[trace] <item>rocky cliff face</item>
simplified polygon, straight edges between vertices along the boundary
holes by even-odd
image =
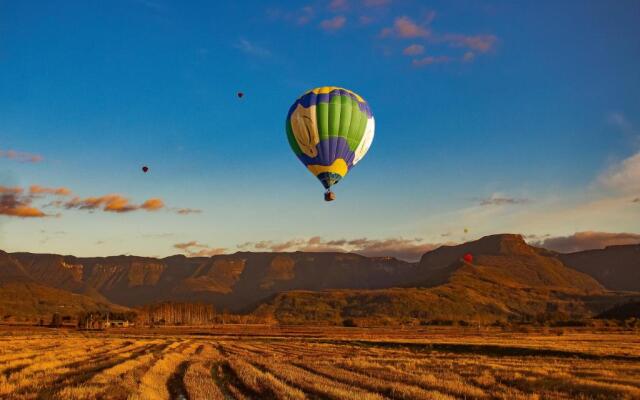
[[[207,257],[174,256],[161,259],[127,256],[95,258],[22,253],[10,254],[0,252],[0,281],[28,280],[41,285],[89,295],[95,300],[133,306],[163,301],[204,302],[233,311],[249,311],[266,301],[276,301],[266,308],[279,315],[292,315],[295,320],[307,308],[311,315],[319,315],[315,307],[326,311],[338,307],[348,307],[334,312],[333,316],[354,313],[358,315],[410,312],[416,315],[458,316],[468,318],[474,315],[485,315],[486,319],[557,312],[566,315],[591,315],[589,299],[598,297],[602,308],[612,302],[602,285],[588,275],[566,265],[594,273],[624,266],[631,274],[638,269],[633,262],[638,247],[625,247],[565,256],[527,245],[520,235],[505,234],[488,236],[475,241],[455,246],[444,246],[424,254],[419,263],[413,264],[387,257],[373,258],[344,253],[240,253]],[[465,253],[473,253],[473,263],[464,262],[462,258]],[[640,285],[632,284],[623,287],[638,290]]]
[[[610,246],[600,250],[592,250],[584,251],[568,254],[558,254],[556,257],[566,265],[572,268],[592,276],[608,289],[615,290],[640,291],[640,245],[619,245],[617,246]]]
[[[211,302],[219,306],[236,310],[242,309],[278,292],[294,289],[307,289],[316,290],[334,288],[377,288],[406,284],[411,281],[412,264],[390,258],[369,258],[353,254],[333,253],[297,253],[241,253],[208,257],[189,258],[182,256],[174,256],[162,259],[127,256],[96,258],[81,258],[44,254],[17,253],[13,255],[21,264],[15,267],[20,273],[46,285],[76,292],[96,291],[111,301],[131,306],[166,300],[195,301]]]

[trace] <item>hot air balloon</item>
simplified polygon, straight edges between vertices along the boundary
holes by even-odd
[[[468,263],[472,263],[473,261],[473,255],[471,253],[467,253],[463,256],[463,260]]]
[[[325,200],[330,201],[336,199],[331,187],[339,182],[365,155],[369,149],[373,140],[375,123],[371,110],[365,100],[356,93],[343,88],[328,86],[310,90],[297,99],[290,108],[286,120],[286,130],[288,141],[292,150],[309,171],[318,179],[326,189]]]
[[[237,96],[238,98],[242,98],[244,95],[244,93],[242,92],[237,92]]]
[[[149,168],[147,166],[143,166],[142,169],[143,172],[146,173],[148,172]]]

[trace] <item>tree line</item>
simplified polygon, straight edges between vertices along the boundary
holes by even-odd
[[[167,302],[163,303],[147,305],[137,308],[137,322],[142,325],[147,325],[151,326],[160,325],[209,325],[217,322],[216,313],[213,305],[201,303],[188,303]]]

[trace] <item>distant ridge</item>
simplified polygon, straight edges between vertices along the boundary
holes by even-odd
[[[266,313],[283,322],[304,323],[311,321],[338,323],[347,315],[382,321],[386,318],[459,319],[490,321],[555,315],[559,317],[588,317],[613,305],[618,297],[589,275],[568,267],[562,255],[527,245],[519,234],[498,234],[455,246],[443,246],[424,254],[418,263],[410,263],[389,257],[372,258],[350,253],[260,253],[246,252],[208,257],[188,257],[177,255],[160,259],[134,256],[82,257],[25,253],[0,253],[0,282],[10,283],[25,282],[77,294],[97,304],[118,304],[129,307],[164,301],[183,301],[211,303],[220,310]],[[472,265],[461,260],[466,252],[475,256]]]
[[[49,317],[55,313],[70,315],[75,315],[83,311],[97,310],[104,311],[125,311],[125,307],[115,305],[100,297],[96,298],[71,292],[42,284],[31,277],[26,269],[14,257],[0,250],[0,317],[2,322],[20,322],[26,320],[33,320],[43,316]]]
[[[621,245],[609,246],[604,249],[598,250],[589,250],[566,254],[558,254],[557,257],[568,266],[584,273],[588,274],[596,279],[605,287],[612,290],[640,291],[640,244],[634,245]]]
[[[431,321],[460,320],[486,323],[511,320],[532,321],[539,319],[578,319],[592,316],[594,311],[616,301],[597,281],[587,275],[566,267],[561,262],[546,251],[527,245],[520,235],[490,235],[475,241],[455,246],[444,246],[425,254],[416,266],[415,288],[356,291],[334,290],[320,292],[294,291],[278,294],[273,300],[259,308],[258,313],[271,314],[278,320],[287,323],[310,323],[317,320],[338,323],[344,319],[358,319],[368,322],[384,323],[391,317],[397,320],[426,322]],[[474,264],[466,263],[460,259],[467,252],[474,253]]]

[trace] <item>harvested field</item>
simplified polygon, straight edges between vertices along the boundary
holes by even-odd
[[[84,332],[69,330],[4,328],[0,330],[0,398],[15,399],[343,399],[640,399],[640,335],[634,332],[615,331],[607,332],[574,331],[521,333],[456,329],[415,329],[401,330],[324,328],[294,329],[256,328],[131,330]]]

